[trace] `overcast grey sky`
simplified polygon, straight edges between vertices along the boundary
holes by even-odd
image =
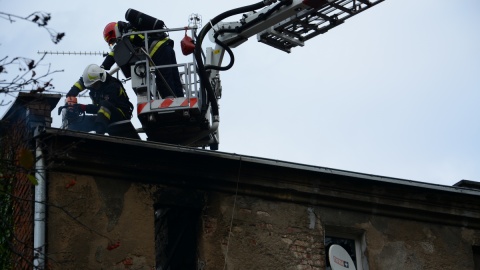
[[[296,47],[288,54],[257,42],[255,37],[234,50],[236,61],[233,68],[221,74],[223,94],[220,104],[220,151],[274,159],[337,169],[446,185],[451,185],[463,179],[480,181],[480,78],[480,0],[447,1],[443,0],[387,0],[382,3],[354,17],[325,34],[308,41],[304,47]],[[0,56],[21,56],[39,59],[38,51],[109,51],[102,37],[103,28],[108,22],[122,20],[127,9],[132,8],[163,20],[171,28],[184,27],[191,13],[201,14],[204,24],[217,15],[228,10],[257,2],[248,0],[228,1],[219,0],[137,1],[66,1],[0,0],[0,11],[25,17],[36,10],[52,13],[50,27],[67,35],[58,45],[53,44],[45,30],[23,20],[12,23],[1,19]],[[51,70],[65,70],[52,76],[57,92],[65,94],[89,63],[102,63],[102,56],[50,56],[43,61],[51,64]],[[181,35],[171,35],[177,42],[176,50],[179,62],[185,61],[180,51],[179,43]],[[128,94],[135,105],[136,99],[131,89]],[[56,118],[53,125],[59,128],[60,120]],[[0,108],[1,116],[6,108]],[[133,123],[139,128],[139,121]]]

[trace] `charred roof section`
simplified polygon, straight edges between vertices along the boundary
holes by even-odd
[[[11,105],[2,118],[0,124],[0,132],[4,133],[1,129],[8,128],[8,125],[15,125],[19,122],[24,122],[27,124],[27,128],[31,131],[37,127],[40,126],[50,127],[52,122],[51,112],[56,106],[61,98],[61,94],[33,94],[20,92],[15,100]]]

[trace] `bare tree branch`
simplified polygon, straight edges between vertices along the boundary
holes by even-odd
[[[37,24],[37,26],[41,27],[47,30],[49,33],[51,37],[52,42],[56,44],[60,42],[61,40],[65,35],[66,34],[62,32],[60,33],[48,27],[47,27],[49,20],[50,22],[51,17],[50,13],[49,13],[38,11],[35,12],[25,17],[22,17],[8,13],[0,12],[0,18],[5,19],[12,23],[16,22],[15,19],[18,19],[28,21]]]
[[[54,73],[62,72],[65,70],[51,70],[51,65],[47,64],[47,69],[44,74],[37,74],[36,70],[37,70],[43,59],[44,60],[46,53],[37,61],[22,57],[16,57],[8,61],[8,56],[0,60],[0,75],[3,73],[7,73],[7,67],[12,66],[17,68],[19,73],[10,80],[0,79],[0,94],[13,95],[19,92],[41,93],[46,92],[53,91],[55,88],[50,77]],[[0,106],[9,104],[3,101],[5,100],[0,100]]]

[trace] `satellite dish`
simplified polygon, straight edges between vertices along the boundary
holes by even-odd
[[[332,270],[356,270],[356,268],[354,263],[351,257],[345,249],[339,245],[335,244],[334,244],[330,246],[328,258],[329,258],[330,266]]]

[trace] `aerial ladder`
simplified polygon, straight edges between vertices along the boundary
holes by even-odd
[[[123,38],[133,34],[144,34],[146,47],[139,52],[124,44],[117,44],[115,54],[124,54],[125,63],[130,66],[131,84],[137,98],[137,116],[142,126],[135,132],[145,132],[148,141],[152,141],[206,148],[217,151],[219,143],[219,100],[222,94],[220,72],[228,70],[233,66],[235,58],[232,49],[242,44],[256,34],[257,41],[289,54],[294,47],[303,47],[306,41],[326,32],[343,23],[348,19],[384,1],[384,0],[264,0],[255,4],[241,7],[224,12],[212,19],[200,29],[195,23],[186,27],[133,32],[125,33]],[[148,56],[148,38],[156,32],[190,31],[189,39],[182,40],[182,50],[185,55],[192,55],[191,62],[177,64],[183,85],[184,97],[169,96],[164,98],[158,93],[155,83],[155,76],[161,76],[161,70],[170,66],[156,66]],[[201,48],[206,37],[213,42],[215,47],[208,47],[205,51]],[[241,16],[238,21],[224,22],[228,17]],[[228,64],[222,65],[225,53],[229,56]]]

